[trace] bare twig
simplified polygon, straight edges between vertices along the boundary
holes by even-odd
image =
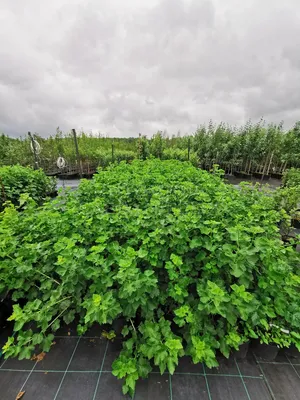
[[[130,320],[131,324],[134,330],[135,332],[136,330],[136,329],[131,319]]]

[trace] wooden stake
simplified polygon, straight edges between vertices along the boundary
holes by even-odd
[[[114,143],[112,143],[112,162],[114,162]]]
[[[82,173],[82,166],[80,158],[78,144],[76,131],[73,127],[72,131],[74,139],[76,155],[77,161],[79,165],[79,174],[81,178],[83,174]]]
[[[39,168],[38,161],[36,146],[36,143],[30,132],[28,132],[28,135],[31,141],[34,155],[34,169],[38,169]]]
[[[271,164],[274,154],[274,152],[272,152],[269,163],[267,171],[267,175],[269,175],[270,168]]]

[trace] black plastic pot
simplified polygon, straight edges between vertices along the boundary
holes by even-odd
[[[267,361],[274,361],[278,353],[279,349],[277,345],[273,344],[266,344],[256,343],[253,347],[253,352],[257,358]]]
[[[7,312],[6,307],[1,305],[0,308],[0,329],[5,326],[6,321],[9,315],[7,315]]]
[[[270,179],[270,175],[266,175],[261,173],[254,172],[253,175],[256,178],[264,181],[268,181]]]
[[[1,328],[7,325],[7,321],[8,317],[12,314],[12,302],[9,296],[4,299],[0,299],[0,328]]]
[[[241,360],[246,358],[249,346],[249,342],[245,343],[244,342],[241,346],[240,344],[239,350],[236,350],[232,352],[232,355],[235,359],[240,360]]]
[[[294,344],[289,347],[290,348],[285,349],[285,355],[290,358],[300,358],[300,353],[296,346]]]
[[[296,238],[292,236],[287,236],[283,235],[282,238],[282,242],[283,240],[284,244],[289,245],[291,245],[291,239],[292,240],[293,240]],[[292,248],[293,246],[296,250],[297,245],[295,242],[294,244],[292,244]]]
[[[58,191],[56,190],[47,194],[47,197],[53,198],[57,197],[58,193]]]
[[[272,173],[270,174],[272,178],[278,179],[282,179],[282,176],[284,176],[280,173]]]
[[[300,220],[298,219],[292,219],[291,223],[294,228],[299,229],[300,229]]]
[[[126,322],[125,318],[121,317],[113,321],[112,326],[112,328],[117,336],[121,336],[122,329],[123,329],[126,324]]]
[[[247,174],[246,172],[240,171],[235,171],[234,174],[235,177],[244,179],[251,180],[252,176],[251,174]]]

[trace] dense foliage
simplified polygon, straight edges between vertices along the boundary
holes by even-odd
[[[136,158],[136,139],[132,138],[125,139],[119,138],[112,139],[104,137],[89,135],[82,133],[78,135],[78,142],[80,157],[82,161],[96,162],[100,165],[105,165],[112,161],[112,143],[114,146],[116,155],[120,158],[120,154],[125,154],[127,159],[129,157],[125,153],[129,153],[131,159]],[[56,135],[45,138],[35,135],[35,137],[41,147],[41,152],[39,155],[39,162],[42,167],[48,168],[56,163],[57,157],[63,156],[70,165],[76,161],[76,155],[74,141],[72,134],[70,133],[64,135],[61,131],[57,130]],[[33,156],[29,138],[12,138],[2,135],[0,138],[0,165],[9,165],[17,163],[23,165],[33,165]]]
[[[295,212],[300,210],[300,169],[292,168],[286,171],[283,175],[283,185],[278,191],[279,197],[281,200],[281,204],[286,211],[292,216]],[[299,214],[298,217],[299,219]]]
[[[82,162],[105,166],[111,161],[118,160],[132,161],[134,158],[145,159],[150,156],[166,159],[174,158],[180,160],[188,161],[188,153],[194,165],[200,165],[204,168],[211,168],[213,164],[218,163],[229,172],[242,170],[247,173],[258,172],[268,173],[273,171],[280,173],[288,167],[300,167],[300,125],[298,121],[291,130],[284,130],[282,126],[273,124],[266,125],[263,120],[258,123],[254,124],[247,122],[244,126],[236,127],[229,126],[223,123],[216,125],[209,122],[208,126],[202,125],[191,135],[183,136],[179,134],[168,136],[166,132],[159,131],[149,139],[141,135],[137,138],[111,138],[93,134],[78,132],[79,157]],[[64,134],[57,128],[57,134],[46,139],[35,135],[41,147],[39,158],[40,165],[46,169],[54,167],[58,156],[63,156],[69,165],[75,163],[76,157],[73,135],[69,133]],[[33,164],[33,157],[30,147],[29,139],[14,139],[1,135],[0,140],[0,165],[8,165],[18,163],[25,165]]]
[[[297,168],[291,168],[284,173],[283,178],[283,185],[286,187],[299,187],[300,189],[300,168],[296,169]]]
[[[10,166],[0,167],[0,210],[2,210],[6,201],[9,201],[18,206],[21,194],[27,193],[28,195],[38,203],[40,203],[50,194],[56,189],[56,179],[47,177],[42,170],[34,170],[28,166],[28,168],[17,165],[15,166]]]
[[[287,213],[286,218],[282,221],[282,226],[285,232],[290,233],[291,230],[290,227],[291,220],[297,222],[295,221],[300,221],[300,169],[292,168],[284,172],[283,179],[283,186],[278,189],[275,195],[275,198],[277,202],[277,207],[282,209]]]
[[[54,338],[53,333],[63,324],[78,319],[78,334],[82,334],[94,323],[109,324],[121,317],[125,322],[122,333],[124,337],[123,349],[113,365],[113,375],[124,379],[123,392],[133,393],[137,379],[148,375],[154,365],[173,374],[180,356],[189,355],[194,363],[205,362],[208,367],[217,366],[216,351],[221,351],[225,356],[251,338],[284,346],[294,343],[300,348],[300,296],[299,253],[281,241],[278,225],[282,215],[274,209],[274,198],[248,185],[239,190],[222,182],[217,169],[211,174],[197,169],[188,163],[155,160],[141,161],[136,160],[131,164],[122,163],[99,172],[91,181],[83,180],[78,190],[38,207],[29,199],[22,214],[13,206],[7,207],[1,215],[0,228],[0,294],[9,291],[15,303],[11,320],[15,321],[15,337],[9,338],[3,350],[6,356],[30,357],[37,345],[47,352]],[[18,302],[22,298],[22,307]]]

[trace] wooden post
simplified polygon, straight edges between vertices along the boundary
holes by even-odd
[[[3,182],[1,176],[0,177],[0,183],[2,191],[3,198],[3,202],[7,201],[6,200],[6,194]]]
[[[267,175],[269,175],[270,168],[274,153],[275,152],[272,152],[269,163],[267,170]]]
[[[76,155],[77,161],[79,164],[79,174],[81,178],[82,176],[82,166],[79,153],[78,143],[77,138],[76,131],[73,127],[72,131],[74,139]]]
[[[141,137],[141,133],[139,133],[138,142],[138,157],[139,159],[143,159],[142,154],[142,146]]]
[[[250,160],[248,168],[248,174],[250,174],[251,167],[252,161],[253,160]]]
[[[36,145],[36,143],[30,132],[28,132],[28,135],[31,141],[34,157],[34,169],[38,169],[39,168],[38,161]]]
[[[112,162],[114,162],[114,143],[112,143]]]
[[[287,160],[286,162],[285,160],[284,165],[281,172],[284,173],[286,169],[287,165]]]
[[[261,180],[261,182],[266,174],[267,176],[269,172],[269,170],[273,156],[273,151],[270,156],[270,159],[268,159],[268,156],[265,163],[263,169]],[[267,174],[266,173],[267,171]]]

